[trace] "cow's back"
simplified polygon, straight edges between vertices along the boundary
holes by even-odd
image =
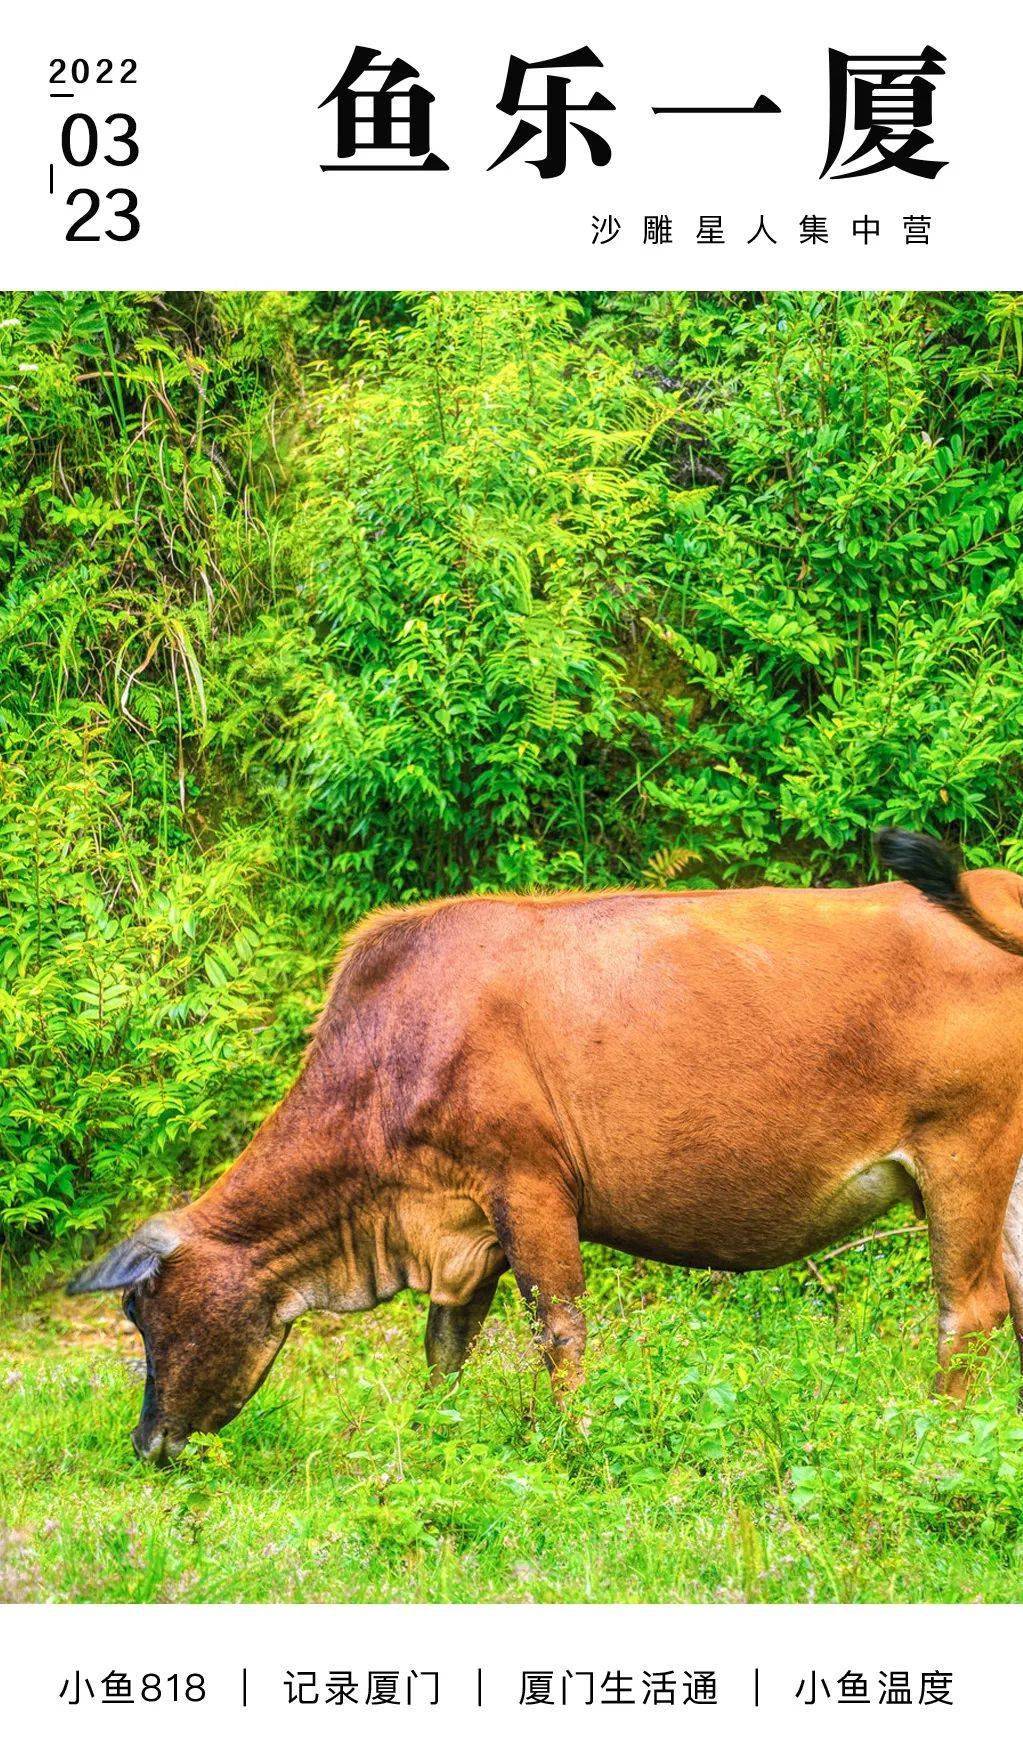
[[[745,890],[532,897],[470,897],[391,914],[361,930],[340,969],[326,1010],[357,1008],[360,1034],[376,1068],[390,1144],[484,1177],[517,1160],[544,1164],[578,1183],[586,1233],[642,1252],[742,1264],[745,1233],[778,1259],[805,1252],[807,1211],[826,1213],[850,1168],[905,1149],[918,1113],[949,1096],[949,1067],[974,1084],[988,1072],[1004,1009],[1018,1002],[1020,968],[900,883],[853,890]]]

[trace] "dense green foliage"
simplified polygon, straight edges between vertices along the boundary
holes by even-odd
[[[858,882],[870,874],[869,828],[883,819],[945,833],[972,862],[1023,860],[1023,568],[1023,298],[1001,295],[166,295],[2,295],[0,300],[0,1295],[17,1299],[76,1255],[92,1233],[198,1186],[226,1162],[291,1078],[340,933],[369,906],[477,886]],[[85,1336],[34,1312],[6,1323],[14,1370],[2,1441],[26,1466],[6,1469],[0,1591],[120,1597],[401,1596],[1010,1596],[1019,1569],[1023,1429],[1009,1409],[1007,1348],[986,1380],[992,1400],[964,1419],[923,1404],[932,1314],[919,1237],[828,1265],[829,1292],[800,1269],[734,1286],[605,1261],[593,1277],[595,1442],[537,1403],[511,1299],[462,1397],[419,1403],[415,1309],[309,1336],[237,1425],[169,1480],[123,1485],[130,1388],[106,1363],[99,1315]]]
[[[476,885],[862,880],[869,867],[867,829],[880,818],[936,828],[962,840],[970,858],[1018,858],[1023,807],[1020,559],[1023,301],[1004,295],[585,296],[33,295],[3,301],[0,445],[3,667],[0,676],[0,956],[3,1074],[0,1187],[8,1263],[42,1270],[50,1241],[105,1225],[120,1204],[145,1205],[223,1162],[288,1079],[337,936],[370,905]]]
[[[278,681],[273,528],[263,520],[276,488],[275,397],[294,374],[289,307],[275,299],[192,299],[175,305],[136,296],[33,297],[6,300],[2,425],[3,665],[0,681],[0,1008],[3,1074],[0,1108],[0,1197],[8,1246],[22,1259],[49,1236],[98,1227],[122,1199],[140,1204],[164,1195],[178,1166],[214,1162],[269,1100],[280,1042],[294,1043],[293,987],[311,969],[310,946],[281,875],[296,863],[275,745],[288,704]]]
[[[411,328],[373,328],[358,338],[355,365],[320,399],[297,538],[326,639],[328,684],[312,715],[312,803],[370,900],[471,884],[617,882],[683,874],[688,882],[863,879],[869,827],[880,818],[926,824],[964,840],[974,855],[1014,857],[1022,799],[1019,764],[1023,400],[1016,335],[1023,300],[921,297],[713,299],[674,296],[601,300],[593,310],[552,298],[428,299]]]
[[[963,840],[970,857],[1017,857],[1023,801],[1020,741],[1021,301],[1007,297],[455,295],[410,299],[40,294],[6,299],[3,339],[0,965],[5,1090],[0,1105],[0,1194],[8,1253],[39,1268],[47,1239],[103,1225],[120,1203],[144,1204],[223,1161],[287,1079],[337,935],[369,905],[473,886],[860,879],[868,867],[866,830],[880,818],[936,827]]]

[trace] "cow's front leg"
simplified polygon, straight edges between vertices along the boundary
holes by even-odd
[[[431,1303],[427,1322],[425,1343],[431,1386],[437,1386],[447,1377],[459,1374],[489,1312],[498,1282],[496,1277],[481,1284],[466,1303],[459,1305]]]
[[[553,1392],[559,1404],[583,1382],[586,1326],[581,1300],[585,1289],[576,1205],[564,1184],[534,1175],[504,1176],[491,1198],[491,1220],[520,1291],[538,1322],[541,1348],[550,1374]]]

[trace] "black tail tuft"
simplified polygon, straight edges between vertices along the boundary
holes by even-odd
[[[959,870],[953,855],[945,845],[929,836],[893,828],[884,828],[877,831],[874,838],[875,848],[880,861],[902,879],[914,886],[933,902],[954,911],[963,910],[964,897],[959,885]]]
[[[933,903],[950,913],[996,948],[1023,958],[1023,930],[1018,930],[1011,916],[1003,911],[1007,924],[979,910],[962,882],[956,858],[945,845],[928,836],[892,828],[885,828],[875,832],[874,843],[879,860]],[[1017,905],[1020,897],[1017,891],[1013,898]]]

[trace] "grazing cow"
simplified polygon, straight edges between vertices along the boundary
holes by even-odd
[[[192,1432],[219,1430],[262,1383],[295,1320],[308,1309],[367,1310],[406,1287],[429,1293],[426,1353],[435,1380],[461,1368],[506,1269],[534,1307],[556,1394],[581,1382],[584,1336],[582,1239],[676,1265],[743,1271],[794,1261],[846,1236],[907,1197],[926,1213],[939,1311],[939,1386],[961,1397],[971,1338],[988,1334],[1010,1309],[1023,1333],[1023,935],[1023,881],[1003,869],[959,874],[948,852],[927,837],[886,829],[877,841],[882,860],[905,880],[860,888],[607,893],[447,899],[371,916],[347,940],[299,1078],[234,1165],[192,1205],[153,1219],[74,1279],[72,1291],[118,1290],[145,1343],[148,1379],[134,1448],[150,1460],[173,1458]]]

